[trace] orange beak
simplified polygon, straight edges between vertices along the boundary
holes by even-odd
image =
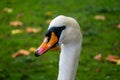
[[[54,32],[51,33],[51,37],[48,43],[48,37],[45,37],[44,41],[43,42],[40,46],[35,53],[36,56],[42,55],[43,54],[55,45],[58,41],[58,39]]]

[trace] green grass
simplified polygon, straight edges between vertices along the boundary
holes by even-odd
[[[57,16],[62,14],[68,16],[70,16],[76,18],[79,23],[80,23],[82,32],[83,32],[83,45],[81,54],[80,58],[80,62],[77,75],[76,80],[120,80],[120,66],[109,62],[105,59],[108,54],[111,54],[120,56],[120,29],[116,28],[115,26],[120,23],[120,1],[118,0],[1,0],[0,3],[0,80],[55,80],[57,79],[58,67],[59,55],[59,51],[50,51],[48,52],[44,55],[37,58],[32,54],[29,56],[24,56],[13,59],[11,56],[12,54],[21,49],[28,49],[31,47],[38,47],[41,43],[43,39],[46,30],[48,26],[49,25],[44,22],[48,19],[51,19]],[[21,34],[12,35],[10,30],[17,29],[19,28],[10,27],[9,22],[14,20],[18,20],[23,21],[24,25],[18,29],[24,30],[26,26],[37,27],[41,27],[42,31],[38,33],[32,34],[31,34],[24,32]],[[97,61],[92,58],[100,52],[103,56],[103,60],[101,61]],[[94,17],[96,15],[103,15],[107,18],[103,21],[99,20],[95,20]],[[4,12],[3,9],[8,7],[13,9],[13,12],[11,13]],[[48,11],[52,12],[52,16],[47,16],[45,15]],[[23,16],[24,17],[19,18],[16,16],[22,12]],[[96,69],[100,69],[100,71],[96,73]]]

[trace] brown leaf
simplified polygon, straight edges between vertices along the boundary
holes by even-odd
[[[93,17],[97,20],[105,20],[105,16],[101,15],[97,15]]]
[[[10,24],[10,26],[18,27],[19,26],[23,26],[23,22],[19,21],[12,21],[8,24]]]
[[[26,32],[31,33],[36,33],[41,31],[41,28],[35,28],[27,27],[26,30]]]
[[[106,58],[107,61],[111,62],[115,62],[116,63],[120,58],[120,57],[113,55],[108,55]]]
[[[24,14],[22,13],[18,13],[20,14],[17,14],[18,19],[19,18],[23,17]]]
[[[95,71],[96,73],[100,72],[100,68],[96,68]]]
[[[29,50],[31,52],[35,52],[36,50],[36,48],[34,47],[30,47]]]
[[[47,21],[46,19],[46,24],[50,24],[51,20],[52,19],[48,19]]]
[[[12,13],[13,11],[13,9],[11,8],[4,8],[3,11],[8,13]]]
[[[23,31],[19,29],[14,29],[16,30],[12,30],[11,33],[12,34],[19,34],[23,32]]]
[[[100,61],[102,60],[102,54],[96,54],[98,55],[94,56],[94,59]]]
[[[26,50],[22,49],[12,55],[12,58],[14,58],[22,56],[26,55],[25,56],[31,55],[30,54],[30,52]]]
[[[0,68],[0,72],[2,72],[4,70]]]
[[[115,26],[117,27],[116,28],[120,29],[120,24],[119,24]]]
[[[120,65],[120,59],[118,60],[117,61],[117,65]]]
[[[47,16],[51,16],[53,14],[51,13],[53,12],[49,11],[44,14]]]

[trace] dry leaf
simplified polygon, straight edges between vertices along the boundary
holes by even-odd
[[[9,13],[13,12],[13,9],[11,8],[4,8],[3,11]]]
[[[26,30],[26,32],[31,33],[35,33],[40,32],[41,28],[35,28],[27,27]]]
[[[120,59],[118,60],[117,61],[117,65],[120,65]]]
[[[96,73],[100,72],[100,68],[96,68],[95,71]]]
[[[97,54],[99,55],[94,56],[94,59],[100,61],[102,60],[102,54]]]
[[[10,26],[14,26],[15,27],[19,26],[23,26],[23,22],[19,21],[12,21],[8,24],[10,24]]]
[[[12,34],[19,34],[23,32],[23,31],[19,29],[14,29],[16,30],[12,30],[11,33]]]
[[[120,60],[120,57],[113,55],[108,55],[106,58],[106,60],[110,61],[108,62],[113,62],[117,63],[118,60]]]
[[[53,12],[49,11],[44,14],[47,16],[51,16],[53,14],[51,13]]]
[[[2,72],[4,70],[0,68],[0,72]]]
[[[46,19],[46,24],[50,24],[51,20],[52,19],[48,19],[47,21]]]
[[[101,15],[97,15],[93,17],[97,20],[105,20],[105,16]]]
[[[26,50],[22,49],[12,55],[13,58],[19,57],[25,55],[26,56],[30,55],[30,52]]]
[[[120,24],[119,24],[115,26],[117,27],[116,28],[120,29]]]
[[[24,14],[22,13],[18,13],[20,14],[17,14],[18,19],[19,18],[23,17]]]
[[[29,49],[30,52],[35,52],[36,50],[36,48],[34,47],[32,47],[30,48]]]

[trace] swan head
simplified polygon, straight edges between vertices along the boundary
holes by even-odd
[[[42,44],[40,46],[36,51],[35,54],[35,56],[39,56],[43,54],[49,50],[50,49],[58,45],[59,43],[62,44],[77,43],[75,44],[79,43],[81,35],[80,30],[79,24],[78,24],[76,20],[70,17],[66,17],[66,16],[61,15],[57,17],[52,20],[45,35],[45,37]]]

